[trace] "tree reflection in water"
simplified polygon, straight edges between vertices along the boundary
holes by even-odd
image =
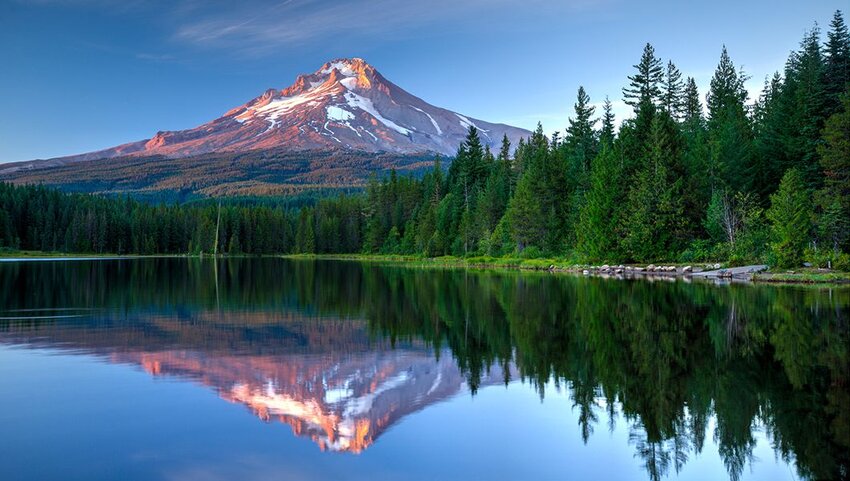
[[[739,479],[753,455],[755,429],[764,429],[779,457],[795,464],[801,479],[847,479],[850,473],[850,357],[848,353],[850,289],[736,285],[716,286],[701,283],[624,281],[547,274],[410,268],[354,262],[269,259],[149,259],[125,261],[21,263],[0,266],[0,303],[7,313],[49,307],[102,309],[73,324],[47,320],[9,319],[0,322],[0,342],[26,342],[35,338],[122,356],[132,353],[179,351],[221,360],[242,356],[309,355],[312,348],[349,356],[403,347],[399,355],[430,351],[444,359],[450,352],[451,366],[474,392],[480,385],[520,378],[536,387],[542,398],[548,385],[568,388],[585,443],[602,423],[611,429],[620,418],[630,425],[630,440],[652,480],[678,471],[704,448],[707,432],[712,432],[731,479]],[[422,391],[417,396],[396,398],[393,419],[429,404]],[[307,322],[294,331],[290,322],[332,317],[339,328],[327,328],[327,323]],[[344,329],[354,319],[362,328]]]

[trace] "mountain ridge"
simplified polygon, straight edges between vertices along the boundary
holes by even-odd
[[[218,118],[194,128],[174,131],[160,131],[150,138],[82,154],[12,163],[0,168],[0,174],[9,174],[21,170],[49,168],[78,162],[123,157],[158,156],[177,158],[213,153],[234,153],[275,149],[298,151],[333,149],[401,154],[453,154],[471,126],[478,128],[483,144],[493,147],[499,146],[504,135],[515,145],[519,138],[530,135],[529,131],[503,124],[487,122],[432,105],[404,90],[388,80],[363,59],[354,57],[330,60],[313,73],[298,75],[292,84],[280,90],[271,88],[240,106],[230,109]]]

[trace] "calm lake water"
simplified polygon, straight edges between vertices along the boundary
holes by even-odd
[[[850,477],[850,290],[584,278],[565,275],[410,268],[352,262],[269,259],[128,259],[0,263],[0,478],[4,480],[310,480],[537,480],[604,479],[760,480],[843,479]]]

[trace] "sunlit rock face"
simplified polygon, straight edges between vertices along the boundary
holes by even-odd
[[[506,125],[487,122],[431,105],[384,78],[375,68],[359,58],[344,58],[330,61],[311,74],[299,75],[293,84],[283,89],[270,89],[246,103],[230,110],[215,120],[187,130],[158,132],[151,138],[94,152],[52,159],[13,164],[0,170],[0,174],[35,168],[54,167],[73,162],[127,156],[162,156],[178,158],[217,152],[245,152],[254,150],[283,148],[295,151],[334,149],[405,154],[426,153],[454,155],[471,125],[477,128],[483,144],[497,150],[505,134],[515,147],[520,138],[529,136],[531,132]]]

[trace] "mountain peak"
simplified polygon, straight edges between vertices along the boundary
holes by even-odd
[[[127,155],[160,155],[168,157],[183,157],[215,152],[243,152],[251,150],[282,148],[294,151],[331,149],[416,154],[428,152],[453,155],[472,125],[478,129],[483,143],[497,149],[504,134],[514,143],[531,132],[505,125],[489,123],[434,106],[411,94],[386,79],[371,65],[360,57],[331,59],[314,72],[298,75],[291,85],[281,90],[270,89],[246,103],[230,110],[217,119],[192,129],[160,132],[152,138],[86,154],[51,160],[55,165],[70,161],[108,158]]]
[[[376,69],[361,58],[354,57],[352,58],[340,58],[332,60],[324,64],[314,75],[321,77],[332,77],[350,89],[355,87],[366,89],[371,88],[373,83],[379,74]]]

